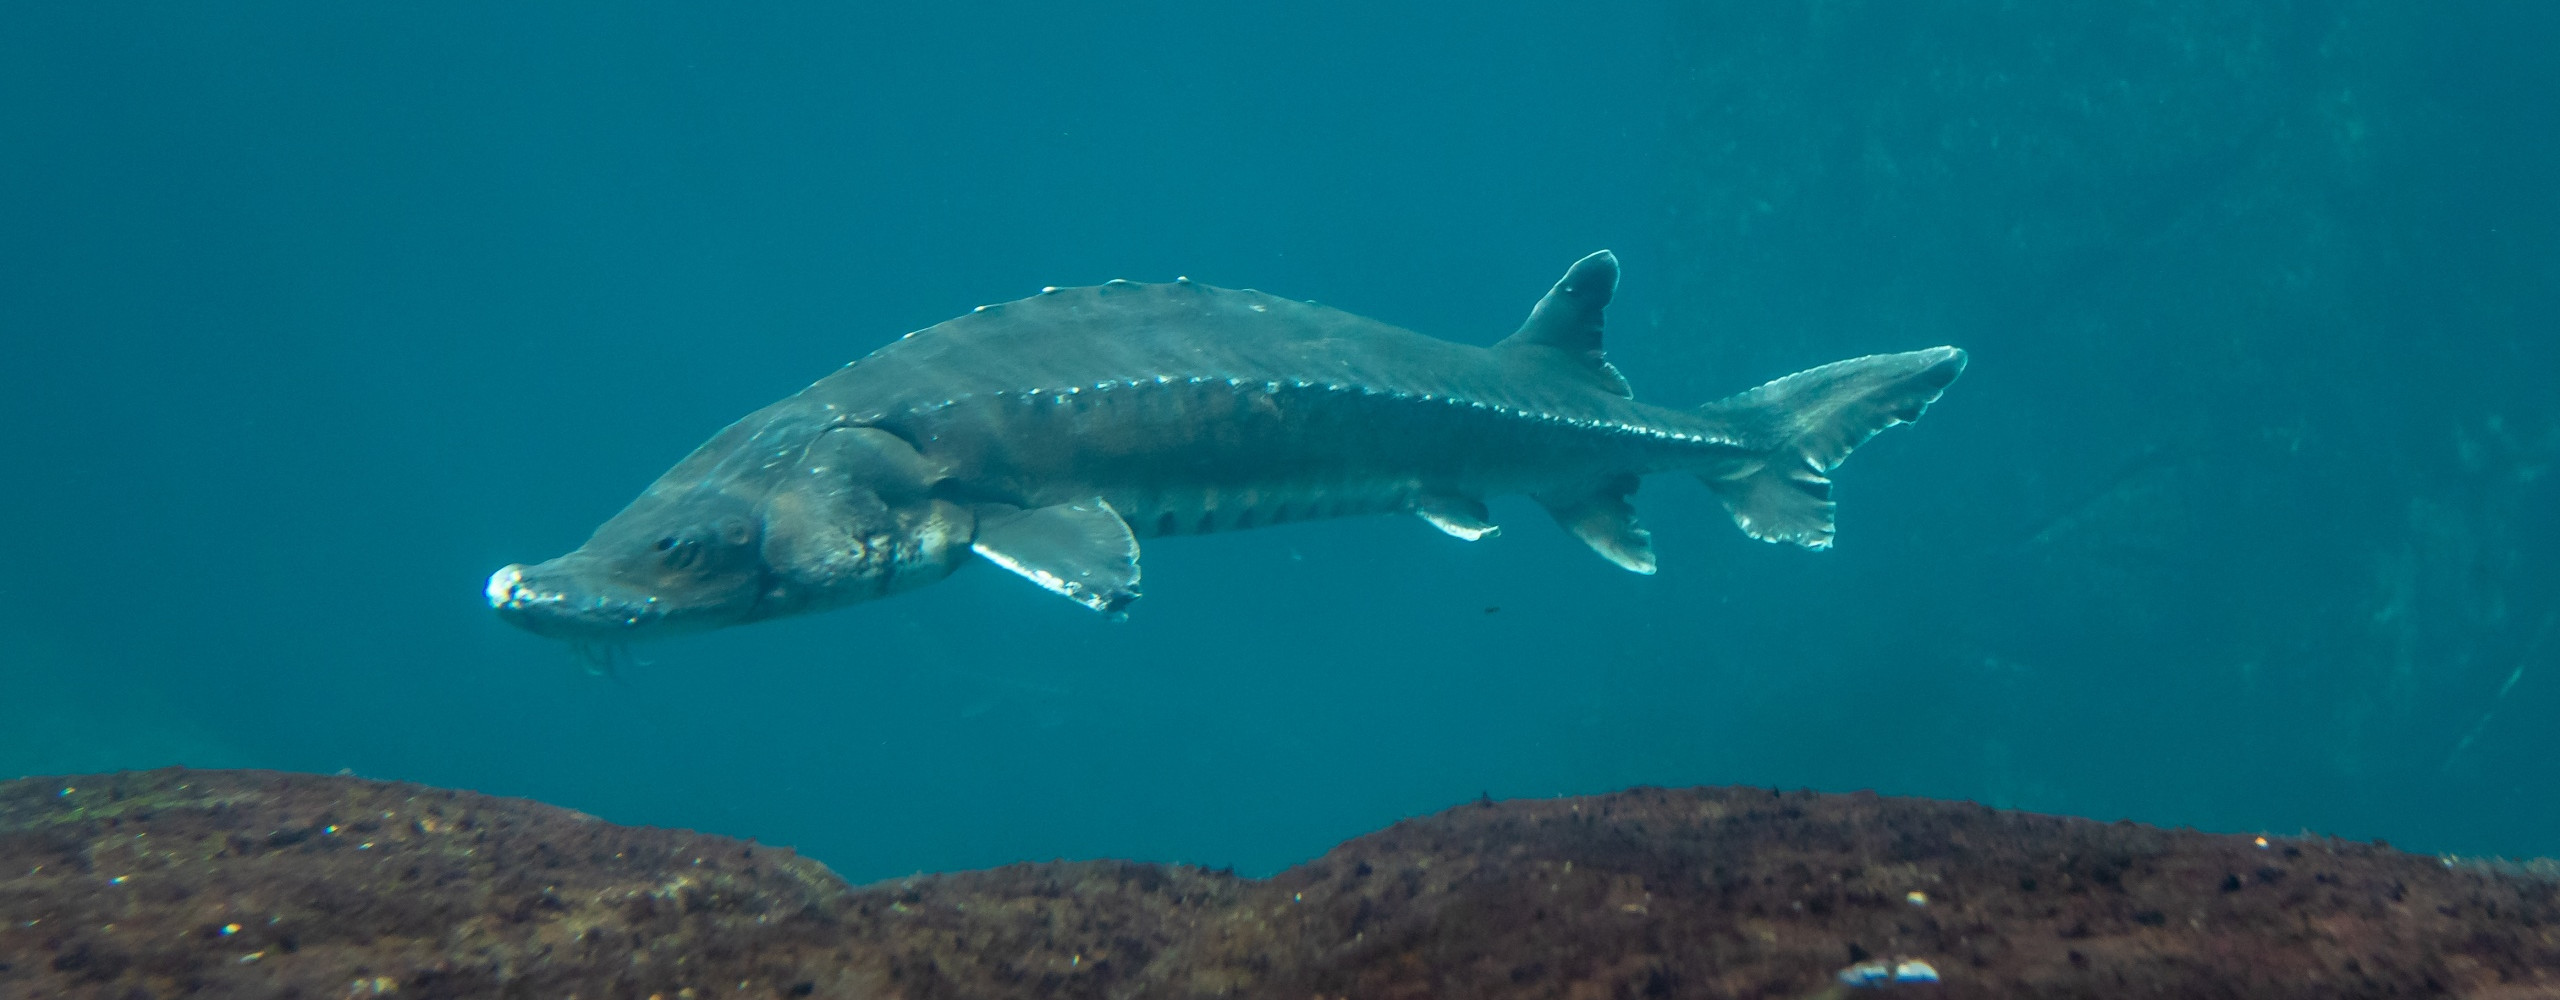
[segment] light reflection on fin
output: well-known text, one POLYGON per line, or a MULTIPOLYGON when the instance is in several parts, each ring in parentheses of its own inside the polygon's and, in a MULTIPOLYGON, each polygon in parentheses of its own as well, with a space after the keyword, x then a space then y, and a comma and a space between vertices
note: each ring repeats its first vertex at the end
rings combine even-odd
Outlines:
POLYGON ((1567 491, 1537 497, 1563 527, 1585 542, 1600 556, 1631 572, 1648 575, 1656 573, 1656 560, 1650 542, 1650 533, 1638 523, 1627 498, 1637 487, 1637 478, 1631 475, 1614 476, 1579 494, 1567 491))
POLYGON ((1440 530, 1454 537, 1469 541, 1474 541, 1500 533, 1500 527, 1489 521, 1489 513, 1484 502, 1475 498, 1440 496, 1425 496, 1416 502, 1415 513, 1440 530))
POLYGON ((1126 606, 1139 595, 1138 542, 1125 520, 1101 497, 1028 510, 985 505, 979 509, 978 532, 972 549, 982 557, 1035 583, 1115 619, 1124 617, 1126 606))

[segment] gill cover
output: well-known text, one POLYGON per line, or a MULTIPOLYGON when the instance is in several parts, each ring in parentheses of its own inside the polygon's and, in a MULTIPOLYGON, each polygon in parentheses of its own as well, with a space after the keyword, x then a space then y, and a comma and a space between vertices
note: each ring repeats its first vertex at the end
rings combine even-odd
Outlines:
POLYGON ((997 503, 965 508, 932 495, 935 486, 947 477, 945 470, 896 435, 872 427, 843 427, 826 431, 809 448, 800 469, 773 496, 767 508, 764 557, 777 582, 769 599, 774 615, 891 594, 942 579, 972 552, 1041 586, 1095 610, 1116 616, 1138 595, 1137 545, 1130 527, 1102 498, 1027 510, 997 503))
POLYGON ((800 464, 775 488, 766 505, 762 550, 769 581, 754 618, 768 618, 892 594, 942 579, 968 554, 975 520, 967 509, 929 495, 943 473, 897 436, 870 427, 840 427, 823 432, 807 449, 800 464))

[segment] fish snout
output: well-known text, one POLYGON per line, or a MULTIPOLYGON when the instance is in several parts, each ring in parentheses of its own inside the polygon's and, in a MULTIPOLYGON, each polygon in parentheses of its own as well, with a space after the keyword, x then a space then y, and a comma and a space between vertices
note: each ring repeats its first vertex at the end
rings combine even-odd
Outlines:
POLYGON ((486 584, 485 593, 492 608, 504 611, 520 601, 519 589, 522 583, 524 566, 520 564, 509 564, 493 573, 486 584))
POLYGON ((545 591, 527 583, 526 572, 530 567, 520 564, 510 564, 494 572, 487 581, 485 593, 490 606, 503 619, 514 625, 539 634, 547 634, 543 626, 546 612, 564 603, 567 595, 557 591, 545 591))
POLYGON ((490 575, 484 593, 492 609, 504 620, 539 636, 569 639, 627 638, 664 615, 655 597, 620 597, 579 585, 577 572, 554 561, 535 566, 508 564, 490 575))

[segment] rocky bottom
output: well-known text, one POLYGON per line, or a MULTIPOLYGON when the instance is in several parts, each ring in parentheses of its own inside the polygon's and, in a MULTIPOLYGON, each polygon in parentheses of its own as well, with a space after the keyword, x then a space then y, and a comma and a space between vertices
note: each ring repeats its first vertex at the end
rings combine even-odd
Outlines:
POLYGON ((751 997, 1713 997, 1796 998, 2121 997, 2560 997, 2560 898, 2543 872, 2463 864, 2335 839, 2218 835, 1996 810, 1967 803, 1742 788, 1642 789, 1591 798, 1475 803, 1391 826, 1264 881, 1180 866, 1114 862, 1026 864, 853 887, 792 851, 687 831, 625 827, 534 802, 347 777, 174 769, 0 783, 0 997, 517 997, 655 1000, 751 997))

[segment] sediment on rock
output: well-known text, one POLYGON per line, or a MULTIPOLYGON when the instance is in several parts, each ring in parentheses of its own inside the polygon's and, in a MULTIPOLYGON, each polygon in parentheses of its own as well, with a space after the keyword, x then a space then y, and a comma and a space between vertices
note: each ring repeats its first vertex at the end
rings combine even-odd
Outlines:
POLYGON ((715 997, 1667 996, 2202 997, 2560 996, 2560 893, 2531 867, 2467 865, 2329 838, 2221 835, 2004 811, 1964 803, 1742 788, 1640 789, 1601 797, 1476 803, 1388 827, 1264 881, 1188 867, 1122 862, 1025 864, 852 887, 793 851, 687 831, 624 827, 540 803, 345 777, 177 769, 0 783, 0 995, 84 997, 715 997), (1942 981, 1847 987, 1842 971, 1924 962, 1942 981))

